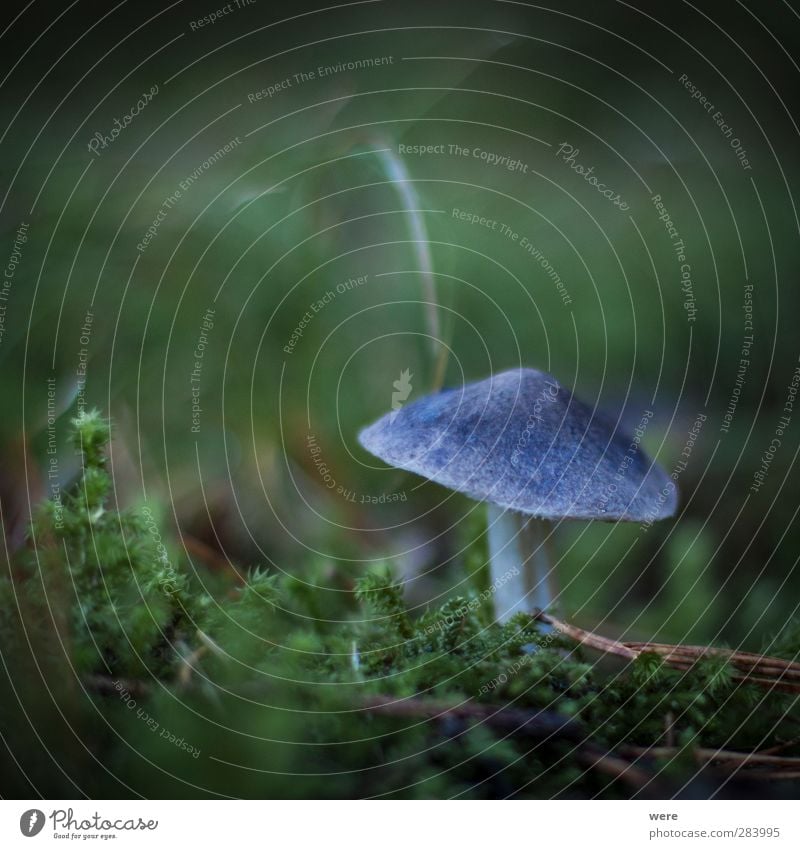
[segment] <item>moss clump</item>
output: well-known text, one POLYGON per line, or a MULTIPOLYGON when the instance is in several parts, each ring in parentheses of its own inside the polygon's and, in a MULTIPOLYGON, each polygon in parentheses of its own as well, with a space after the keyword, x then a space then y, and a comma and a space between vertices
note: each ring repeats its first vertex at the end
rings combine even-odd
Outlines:
POLYGON ((186 617, 189 597, 187 578, 173 564, 149 510, 118 511, 110 507, 111 479, 106 467, 106 450, 110 435, 110 425, 95 409, 73 420, 72 443, 82 462, 80 478, 71 489, 42 505, 31 528, 31 554, 21 568, 20 584, 27 599, 25 622, 51 622, 68 654, 69 662, 78 673, 135 676, 149 672, 166 673, 170 662, 170 642, 186 617))

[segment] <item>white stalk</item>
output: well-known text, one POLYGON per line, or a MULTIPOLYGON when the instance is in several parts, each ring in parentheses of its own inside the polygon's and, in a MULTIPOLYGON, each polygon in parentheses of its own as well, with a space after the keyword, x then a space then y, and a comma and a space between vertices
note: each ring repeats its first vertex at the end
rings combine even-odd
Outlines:
POLYGON ((494 592, 494 604, 497 621, 504 622, 518 612, 530 613, 537 609, 545 610, 552 604, 554 579, 547 552, 546 541, 550 528, 550 522, 487 503, 491 586, 494 592))

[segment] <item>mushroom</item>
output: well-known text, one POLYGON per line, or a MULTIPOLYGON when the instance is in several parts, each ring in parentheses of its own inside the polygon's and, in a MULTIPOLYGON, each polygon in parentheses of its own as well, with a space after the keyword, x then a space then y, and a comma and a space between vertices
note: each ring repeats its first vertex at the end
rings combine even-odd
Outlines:
POLYGON ((551 375, 531 368, 509 370, 461 387, 433 393, 389 413, 360 432, 359 441, 365 449, 391 465, 415 473, 487 504, 490 566, 496 616, 501 623, 517 613, 547 608, 553 603, 553 578, 546 547, 553 521, 571 519, 651 522, 671 516, 678 505, 675 485, 663 469, 643 453, 639 443, 650 414, 646 414, 634 437, 623 435, 614 421, 581 401, 551 375))

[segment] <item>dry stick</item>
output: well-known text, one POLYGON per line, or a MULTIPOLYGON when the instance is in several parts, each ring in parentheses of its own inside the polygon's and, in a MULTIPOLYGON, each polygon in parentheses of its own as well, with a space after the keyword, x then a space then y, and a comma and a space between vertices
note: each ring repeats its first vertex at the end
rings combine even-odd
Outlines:
POLYGON ((619 778, 631 784, 637 789, 643 789, 649 784, 654 783, 654 778, 644 770, 621 757, 617 757, 611 754, 595 752, 594 747, 585 747, 578 750, 576 754, 577 758, 588 766, 593 767, 615 778, 619 778))
MULTIPOLYGON (((800 664, 751 653, 699 646, 679 646, 655 643, 624 643, 594 634, 542 613, 535 617, 552 625, 554 629, 584 645, 605 653, 610 653, 628 659, 636 659, 642 652, 651 651, 663 657, 665 663, 681 670, 687 670, 702 657, 713 656, 726 658, 741 671, 733 676, 738 680, 744 681, 770 689, 793 693, 800 693, 800 669, 800 664)), ((694 752, 695 759, 710 762, 724 762, 734 765, 759 764, 777 767, 800 766, 800 759, 775 757, 767 754, 729 752, 718 750, 699 749, 694 752)), ((624 751, 637 755, 666 756, 675 755, 681 750, 671 747, 654 747, 647 750, 628 746, 624 751)), ((779 769, 770 773, 758 772, 759 778, 787 779, 796 775, 793 771, 779 769)))
MULTIPOLYGON (((751 753, 704 748, 691 749, 694 758, 700 763, 715 763, 724 764, 731 768, 737 768, 744 765, 759 765, 800 769, 800 758, 794 757, 784 757, 765 755, 757 752, 751 753)), ((641 747, 628 745, 619 750, 625 754, 637 757, 646 756, 650 757, 669 758, 676 756, 685 750, 679 747, 641 747)))
POLYGON ((784 750, 800 743, 800 737, 796 737, 794 738, 759 750, 759 754, 770 755, 784 750))
POLYGON ((700 646, 684 646, 668 645, 657 643, 637 643, 629 642, 624 644, 638 651, 651 651, 678 661, 690 662, 704 656, 721 657, 727 657, 740 668, 761 672, 773 672, 783 675, 791 680, 800 680, 800 664, 785 660, 746 652, 700 646))
POLYGON ((493 705, 481 705, 470 703, 455 705, 439 701, 412 697, 401 699, 390 697, 376 696, 365 700, 365 707, 397 716, 420 719, 439 720, 449 717, 474 720, 510 733, 525 734, 544 740, 557 737, 569 740, 578 746, 576 758, 587 766, 631 784, 637 789, 641 789, 652 783, 652 776, 639 767, 586 741, 586 732, 579 723, 549 711, 540 711, 536 713, 493 705))
POLYGON ((382 711, 395 716, 414 718, 441 719, 448 717, 476 720, 497 728, 542 737, 558 736, 578 741, 585 739, 585 730, 576 721, 548 711, 531 712, 494 705, 467 702, 456 705, 438 700, 409 697, 372 696, 363 701, 365 708, 382 711))
POLYGON ((632 660, 639 656, 639 652, 618 641, 595 634, 562 621, 542 612, 535 614, 534 618, 553 626, 557 633, 565 635, 582 644, 601 652, 611 654, 632 660))
POLYGON ((646 651, 660 655, 666 664, 678 669, 686 670, 703 657, 725 657, 737 670, 733 677, 737 680, 755 684, 766 688, 791 693, 800 693, 800 663, 755 654, 702 646, 686 646, 639 642, 622 642, 601 636, 561 621, 547 614, 540 612, 533 617, 551 625, 558 632, 573 639, 577 642, 595 650, 633 660, 646 651))

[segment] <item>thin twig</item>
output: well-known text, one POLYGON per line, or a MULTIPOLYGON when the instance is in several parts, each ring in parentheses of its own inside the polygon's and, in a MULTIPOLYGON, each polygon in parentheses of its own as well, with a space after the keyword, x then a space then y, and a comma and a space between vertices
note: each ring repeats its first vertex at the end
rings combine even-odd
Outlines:
POLYGON ((546 711, 530 712, 493 705, 484 705, 467 702, 457 705, 413 697, 402 699, 378 696, 366 699, 365 706, 395 716, 433 720, 441 720, 450 717, 480 722, 496 729, 546 740, 557 736, 577 744, 576 757, 582 763, 614 778, 622 780, 640 790, 652 783, 652 776, 628 761, 587 742, 586 730, 574 720, 546 711))
POLYGON ((760 754, 768 755, 777 753, 800 743, 800 737, 796 737, 789 740, 758 750, 760 754))
POLYGON ((586 736, 586 730, 573 719, 548 711, 531 712, 499 706, 464 702, 457 705, 437 700, 412 697, 404 698, 385 696, 374 696, 364 700, 364 706, 369 709, 381 711, 396 716, 437 720, 450 717, 481 722, 496 728, 544 738, 554 736, 564 737, 574 740, 583 740, 586 736))
POLYGON ((688 646, 641 642, 623 642, 598 635, 557 619, 540 611, 533 617, 553 626, 555 630, 583 645, 601 652, 633 660, 645 652, 659 654, 667 665, 680 670, 688 670, 699 660, 705 657, 720 657, 728 660, 736 671, 732 675, 734 680, 750 683, 769 689, 790 693, 800 693, 800 663, 752 653, 704 646, 688 646))
POLYGON ((612 777, 621 779, 641 790, 653 781, 653 777, 644 770, 621 757, 596 751, 593 747, 585 747, 577 752, 577 759, 585 764, 598 770, 612 777))
POLYGON ((748 765, 757 765, 777 767, 791 767, 800 769, 800 757, 786 757, 767 755, 757 752, 752 753, 706 748, 694 748, 689 750, 678 747, 648 747, 626 746, 621 749, 622 753, 638 757, 644 756, 662 758, 669 758, 674 757, 686 751, 690 751, 695 760, 699 763, 707 763, 724 764, 731 767, 738 767, 748 765))
POLYGON ((604 653, 610 653, 631 660, 635 659, 639 653, 618 641, 595 634, 557 619, 540 611, 534 618, 552 625, 557 632, 569 637, 577 642, 604 653))

